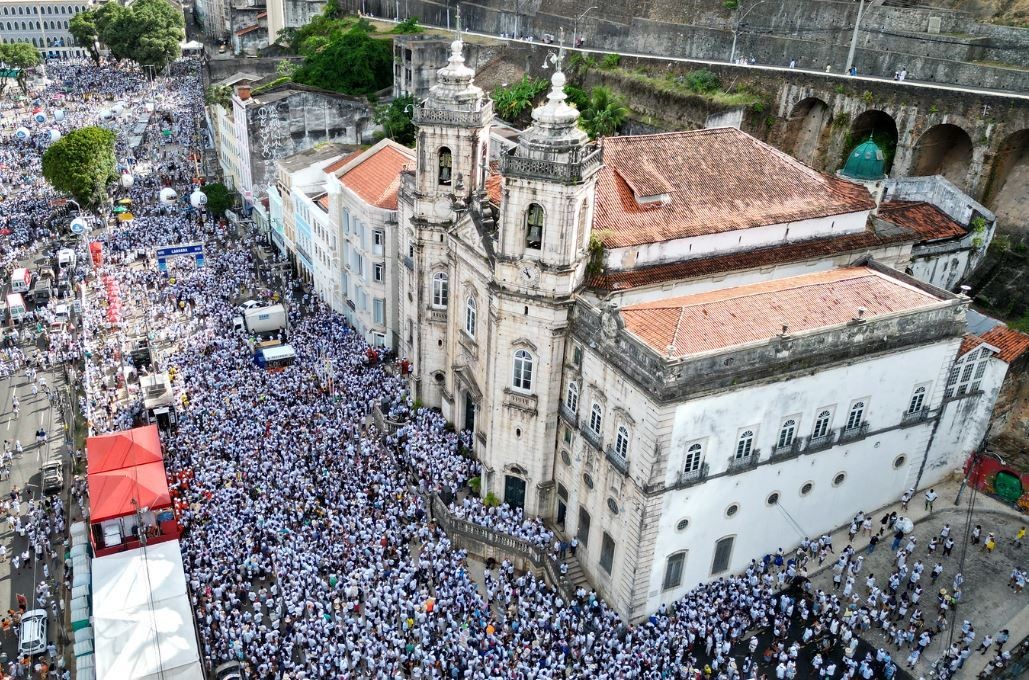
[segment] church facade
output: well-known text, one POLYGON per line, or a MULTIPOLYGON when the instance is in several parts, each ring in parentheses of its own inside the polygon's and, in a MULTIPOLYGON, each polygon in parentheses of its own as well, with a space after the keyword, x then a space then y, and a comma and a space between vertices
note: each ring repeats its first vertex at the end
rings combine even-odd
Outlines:
POLYGON ((875 218, 876 202, 866 188, 821 174, 735 128, 591 140, 577 127, 578 112, 566 103, 558 57, 550 92, 515 147, 488 161, 492 104, 464 63, 461 41, 454 41, 448 64, 413 115, 418 129, 414 168, 402 173, 398 198, 398 354, 411 360, 413 393, 427 406, 439 407, 456 428, 474 431, 474 453, 483 463, 482 492, 548 519, 566 536, 579 538, 578 560, 605 599, 623 615, 637 620, 702 581, 739 570, 754 558, 838 527, 859 510, 870 511, 952 472, 982 437, 1007 365, 988 347, 967 342, 967 299, 904 274, 919 234, 875 218), (960 394, 953 373, 956 360, 971 362, 970 377, 960 394))

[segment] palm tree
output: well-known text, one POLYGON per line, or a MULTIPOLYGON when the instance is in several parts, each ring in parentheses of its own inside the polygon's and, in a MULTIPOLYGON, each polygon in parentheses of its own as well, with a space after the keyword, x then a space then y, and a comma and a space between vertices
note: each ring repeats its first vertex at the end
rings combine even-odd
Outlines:
POLYGON ((580 118, 582 128, 594 139, 600 137, 615 135, 630 113, 629 109, 625 107, 621 98, 613 93, 608 87, 598 86, 592 89, 588 102, 580 118))

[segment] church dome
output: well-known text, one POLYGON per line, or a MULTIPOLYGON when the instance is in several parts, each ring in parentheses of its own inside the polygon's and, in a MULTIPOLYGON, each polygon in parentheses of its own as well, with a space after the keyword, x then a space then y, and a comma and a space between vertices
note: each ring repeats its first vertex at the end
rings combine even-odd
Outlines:
POLYGON ((858 145, 850 152, 840 175, 849 179, 860 181, 878 180, 887 177, 884 171, 885 165, 885 157, 881 149, 871 138, 858 145))

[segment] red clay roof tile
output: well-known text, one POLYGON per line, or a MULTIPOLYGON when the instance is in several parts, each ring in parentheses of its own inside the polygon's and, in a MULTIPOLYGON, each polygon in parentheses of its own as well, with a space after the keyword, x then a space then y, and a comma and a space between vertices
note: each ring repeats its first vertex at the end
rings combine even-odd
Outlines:
POLYGON ((405 152, 391 144, 382 146, 379 150, 362 160, 338 178, 341 183, 355 192, 361 199, 375 207, 392 210, 397 210, 397 196, 400 183, 400 174, 414 159, 413 152, 405 152))
POLYGON ((1029 350, 1029 336, 1006 326, 999 325, 980 336, 983 341, 1000 349, 997 357, 1007 363, 1013 362, 1029 350))
POLYGON ((898 226, 910 229, 922 236, 923 240, 937 240, 963 237, 967 233, 966 229, 934 205, 919 201, 886 201, 879 206, 878 216, 882 219, 889 221, 898 226))

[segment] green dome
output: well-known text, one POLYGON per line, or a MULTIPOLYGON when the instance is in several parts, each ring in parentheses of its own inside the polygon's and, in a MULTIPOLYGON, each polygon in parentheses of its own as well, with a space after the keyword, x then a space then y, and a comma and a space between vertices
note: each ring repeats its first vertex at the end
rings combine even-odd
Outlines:
POLYGON ((870 138, 868 140, 858 145, 849 155, 844 167, 840 172, 842 176, 852 179, 861 181, 876 180, 885 178, 884 167, 884 154, 877 144, 870 138))

